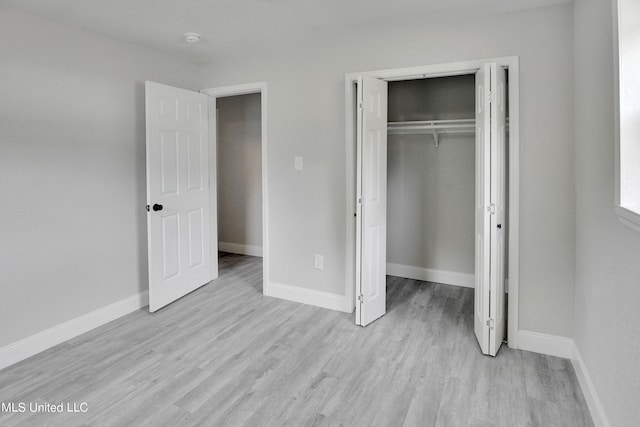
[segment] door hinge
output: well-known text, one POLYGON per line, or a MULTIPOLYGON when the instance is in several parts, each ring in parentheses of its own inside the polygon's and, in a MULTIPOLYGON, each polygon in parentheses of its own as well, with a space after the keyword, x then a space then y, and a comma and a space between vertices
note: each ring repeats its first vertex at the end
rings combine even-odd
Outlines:
POLYGON ((486 323, 490 330, 494 330, 494 320, 493 318, 489 318, 486 323))
POLYGON ((494 215, 496 213, 495 204, 489 204, 491 205, 487 206, 487 211, 490 213, 488 214, 494 215))
POLYGON ((363 102, 359 102, 358 104, 358 108, 361 109, 363 109, 363 102))
POLYGON ((362 204, 362 199, 360 198, 358 198, 357 201, 358 204, 362 204))
POLYGON ((359 294, 357 297, 357 300, 361 303, 365 302, 364 301, 364 296, 363 294, 359 294))

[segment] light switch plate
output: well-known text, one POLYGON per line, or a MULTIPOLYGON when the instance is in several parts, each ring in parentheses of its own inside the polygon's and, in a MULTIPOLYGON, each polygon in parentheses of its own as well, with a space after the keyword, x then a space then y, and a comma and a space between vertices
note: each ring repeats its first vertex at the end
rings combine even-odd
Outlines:
POLYGON ((314 263, 314 267, 319 270, 322 270, 323 268, 323 256, 316 253, 314 263))
POLYGON ((298 171, 302 171, 303 169, 303 157, 299 156, 296 156, 294 159, 294 170, 298 171))

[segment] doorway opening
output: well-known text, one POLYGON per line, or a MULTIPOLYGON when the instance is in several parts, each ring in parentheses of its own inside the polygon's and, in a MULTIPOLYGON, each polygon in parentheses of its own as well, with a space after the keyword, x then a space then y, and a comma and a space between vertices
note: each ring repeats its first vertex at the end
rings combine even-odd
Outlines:
POLYGON ((262 254, 262 276, 257 281, 255 288, 264 295, 264 285, 269 283, 268 260, 266 145, 266 94, 267 86, 264 82, 208 89, 197 92, 148 81, 145 85, 146 155, 147 175, 147 209, 149 282, 149 311, 154 312, 215 279, 219 276, 218 259, 218 144, 216 101, 220 98, 251 94, 258 96, 221 101, 224 108, 221 134, 226 151, 223 157, 223 182, 241 183, 245 186, 228 189, 228 183, 221 191, 225 213, 222 222, 225 232, 230 229, 241 236, 241 242, 227 242, 226 250, 238 252, 240 247, 254 255, 262 254), (233 155, 233 150, 243 152, 256 151, 248 158, 233 155), (261 249, 245 239, 248 233, 265 249, 261 249), (241 207, 233 199, 236 193, 241 193, 241 207), (240 216, 239 225, 227 225, 236 220, 235 216, 240 216), (243 168, 246 172, 239 179, 237 171, 243 168), (228 174, 236 174, 232 179, 226 179, 228 174), (230 173, 226 163, 232 163, 230 173), (248 149, 247 138, 252 148, 248 149))
POLYGON ((217 220, 213 222, 211 227, 212 279, 218 278, 220 267, 252 262, 246 256, 262 257, 262 278, 252 286, 262 294, 268 283, 268 230, 266 225, 268 220, 266 159, 267 147, 266 127, 267 123, 266 111, 267 93, 266 83, 261 82, 233 86, 206 89, 201 92, 209 96, 210 148, 210 164, 216 166, 210 169, 211 211, 215 213, 217 220))
MULTIPOLYGON (((218 235, 219 265, 240 262, 243 257, 233 257, 231 254, 262 257, 263 253, 262 188, 262 178, 261 93, 248 94, 220 97, 216 99, 217 127, 217 177, 218 235)), ((262 292, 262 283, 254 285, 262 292)))
POLYGON ((474 287, 474 219, 475 153, 475 79, 473 74, 388 82, 387 184, 387 275, 466 287, 474 287))
POLYGON ((506 313, 505 278, 510 276, 508 344, 516 348, 518 267, 517 187, 518 123, 518 90, 517 57, 347 75, 347 109, 348 165, 351 227, 349 279, 356 313, 356 324, 365 326, 385 312, 386 274, 420 280, 475 288, 475 331, 483 353, 495 355, 505 334, 507 319, 506 313), (511 103, 511 139, 506 134, 507 100, 511 103), (507 90, 507 72, 511 77, 507 90))

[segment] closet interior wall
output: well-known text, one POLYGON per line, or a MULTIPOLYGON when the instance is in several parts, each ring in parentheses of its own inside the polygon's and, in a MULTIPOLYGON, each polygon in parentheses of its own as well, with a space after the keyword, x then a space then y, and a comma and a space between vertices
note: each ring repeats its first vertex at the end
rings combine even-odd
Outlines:
MULTIPOLYGON (((474 276, 474 236, 475 166, 475 132, 472 128, 463 132, 439 133, 437 145, 432 132, 428 131, 405 134, 388 133, 388 184, 387 263, 399 266, 458 273, 474 276)), ((388 122, 475 119, 475 75, 462 75, 446 77, 389 82, 388 122)))

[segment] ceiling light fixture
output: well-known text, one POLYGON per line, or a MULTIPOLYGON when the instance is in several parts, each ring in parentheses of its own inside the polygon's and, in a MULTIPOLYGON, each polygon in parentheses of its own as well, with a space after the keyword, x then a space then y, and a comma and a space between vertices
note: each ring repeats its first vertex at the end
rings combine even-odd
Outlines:
POLYGON ((196 33, 188 32, 189 33, 185 33, 184 36, 185 40, 189 43, 196 43, 200 41, 202 36, 196 33))

